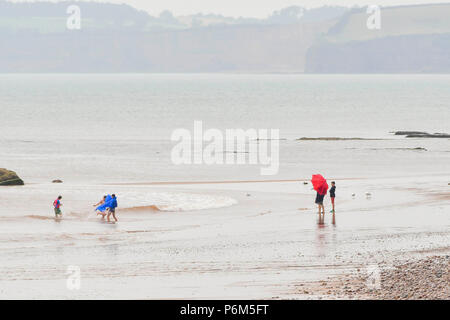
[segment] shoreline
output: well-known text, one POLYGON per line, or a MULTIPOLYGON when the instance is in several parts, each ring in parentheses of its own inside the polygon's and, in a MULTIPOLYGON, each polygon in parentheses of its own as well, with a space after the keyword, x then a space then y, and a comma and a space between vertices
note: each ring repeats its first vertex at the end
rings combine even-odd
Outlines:
MULTIPOLYGON (((232 184, 237 183, 235 184, 254 183, 276 183, 293 182, 297 182, 301 183, 306 182, 310 183, 311 178, 306 178, 304 179, 285 179, 263 180, 228 180, 206 181, 166 181, 144 182, 136 182, 114 183, 106 183, 103 185, 109 185, 130 186, 137 185, 135 186, 141 185, 145 186, 146 185, 185 185, 208 184, 232 184)), ((342 181, 351 180, 363 180, 368 178, 340 178, 337 180, 344 180, 342 181)), ((329 178, 330 181, 335 178, 329 178)))

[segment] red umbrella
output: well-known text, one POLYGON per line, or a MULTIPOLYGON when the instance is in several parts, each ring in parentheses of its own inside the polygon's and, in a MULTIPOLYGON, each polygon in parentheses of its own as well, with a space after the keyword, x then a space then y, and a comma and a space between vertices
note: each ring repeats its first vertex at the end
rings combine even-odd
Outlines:
POLYGON ((314 190, 315 190, 321 195, 326 195, 328 189, 328 185, 326 180, 322 175, 318 174, 312 176, 311 182, 313 186, 314 190))

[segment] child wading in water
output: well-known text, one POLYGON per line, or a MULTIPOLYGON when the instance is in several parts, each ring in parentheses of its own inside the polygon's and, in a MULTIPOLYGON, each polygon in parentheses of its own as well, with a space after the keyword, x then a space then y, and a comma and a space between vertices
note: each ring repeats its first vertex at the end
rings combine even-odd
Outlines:
POLYGON ((332 205, 332 210, 329 212, 335 213, 335 189, 336 191, 335 181, 332 181, 331 184, 332 186, 329 192, 330 193, 330 197, 332 205))
MULTIPOLYGON (((104 195, 102 200, 98 202, 99 203, 92 205, 97 208, 98 207, 104 204, 105 204, 106 198, 107 200, 107 195, 104 195)), ((96 209, 97 215, 101 215, 102 217, 102 219, 104 219, 106 215, 106 213, 98 209, 96 209)))
POLYGON ((110 215, 112 214, 113 217, 116 222, 119 220, 116 218, 115 211, 118 205, 117 203, 117 199, 115 195, 116 194, 112 194, 112 199, 108 205, 107 212, 107 221, 110 222, 110 215))
POLYGON ((62 205, 60 200, 62 199, 62 196, 58 196, 58 197, 53 203, 54 210, 55 214, 55 218, 60 218, 62 215, 61 209, 60 208, 62 205))

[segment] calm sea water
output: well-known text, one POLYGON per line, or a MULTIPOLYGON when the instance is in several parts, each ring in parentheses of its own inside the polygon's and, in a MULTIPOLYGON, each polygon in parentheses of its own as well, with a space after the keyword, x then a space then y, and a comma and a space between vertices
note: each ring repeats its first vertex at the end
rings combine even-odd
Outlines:
POLYGON ((428 147, 431 151, 444 152, 450 149, 447 141, 416 141, 392 136, 389 132, 396 130, 423 130, 433 132, 450 132, 450 75, 245 75, 107 74, 55 74, 51 75, 0 75, 0 158, 3 166, 18 170, 28 179, 34 181, 47 181, 50 177, 80 180, 121 182, 125 181, 188 180, 234 178, 254 178, 259 176, 259 167, 240 166, 239 173, 235 167, 218 166, 185 168, 173 166, 170 160, 171 134, 177 128, 193 129, 193 120, 202 120, 205 128, 279 129, 281 138, 289 139, 280 145, 281 168, 278 177, 309 176, 311 171, 329 171, 333 175, 359 175, 396 169, 396 163, 408 161, 397 170, 404 173, 413 170, 446 170, 445 165, 436 154, 419 155, 422 159, 411 153, 399 155, 391 152, 382 153, 375 150, 415 147, 428 147), (398 139, 386 142, 294 142, 298 137, 353 137, 398 139), (365 164, 363 172, 355 169, 355 158, 360 165, 365 164), (420 168, 411 165, 417 160, 425 165, 420 168))
POLYGON ((279 128, 283 137, 318 136, 349 136, 380 137, 393 130, 406 129, 437 131, 450 131, 450 75, 339 75, 333 76, 295 75, 104 75, 0 75, 0 103, 2 114, 0 121, 0 133, 3 139, 54 139, 58 138, 77 139, 135 139, 144 140, 167 139, 173 129, 180 127, 191 128, 193 120, 203 120, 206 126, 218 128, 279 128))

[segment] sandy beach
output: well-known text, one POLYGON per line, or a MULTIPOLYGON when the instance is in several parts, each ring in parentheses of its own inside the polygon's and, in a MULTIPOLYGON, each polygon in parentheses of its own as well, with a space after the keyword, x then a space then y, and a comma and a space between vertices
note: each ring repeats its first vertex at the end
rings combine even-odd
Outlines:
MULTIPOLYGON (((34 208, 28 214, 1 218, 1 298, 100 299, 134 298, 139 299, 183 298, 204 299, 242 299, 250 297, 257 299, 366 298, 398 298, 393 291, 390 296, 370 294, 361 284, 370 267, 377 266, 383 271, 386 265, 395 265, 426 256, 449 256, 449 201, 436 196, 436 189, 441 188, 447 180, 438 179, 413 190, 396 186, 397 179, 384 179, 371 182, 383 186, 378 190, 372 189, 370 199, 363 193, 352 197, 352 190, 361 189, 368 183, 365 179, 339 181, 340 195, 336 214, 326 213, 323 220, 319 218, 313 203, 314 193, 310 186, 298 181, 197 184, 131 185, 117 185, 113 188, 123 199, 132 194, 166 193, 182 195, 201 195, 224 201, 221 208, 181 211, 165 209, 163 205, 127 207, 126 200, 118 211, 119 224, 106 224, 80 204, 80 198, 87 203, 94 203, 103 186, 64 186, 65 194, 76 194, 77 200, 66 199, 64 219, 55 222, 51 215, 33 215, 34 208), (81 290, 67 290, 67 266, 78 266, 81 271, 81 290), (355 287, 347 290, 347 278, 355 287), (331 286, 320 286, 321 281, 329 281, 331 286)), ((432 269, 441 271, 443 278, 436 279, 437 287, 423 285, 423 298, 431 297, 448 298, 448 258, 432 269)), ((50 194, 62 186, 34 184, 22 187, 9 187, 1 190, 2 199, 7 194, 35 194, 44 188, 50 194)), ((397 285, 406 279, 393 280, 382 271, 381 276, 382 285, 387 278, 391 284, 397 285)), ((409 276, 418 278, 426 276, 418 271, 409 276)), ((415 293, 405 298, 416 298, 420 296, 415 293)))

